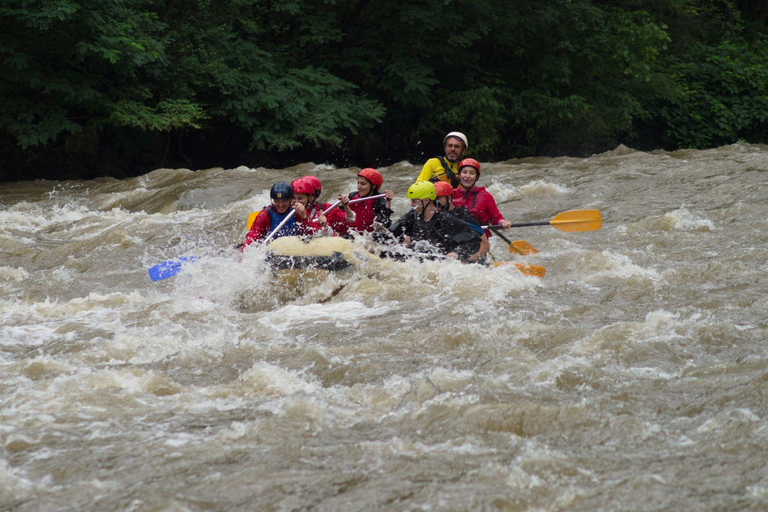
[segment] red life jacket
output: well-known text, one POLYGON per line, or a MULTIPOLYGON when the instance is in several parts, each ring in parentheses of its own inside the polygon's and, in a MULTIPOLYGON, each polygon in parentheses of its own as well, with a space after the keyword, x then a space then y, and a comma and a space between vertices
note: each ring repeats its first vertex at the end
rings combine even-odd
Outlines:
MULTIPOLYGON (((381 198, 375 200, 361 201, 357 203, 351 204, 348 206, 356 213, 356 218, 354 224, 349 227, 354 229, 360 232, 368 232, 372 231, 375 218, 374 203, 383 199, 381 198)), ((349 194, 350 201, 359 195, 358 192, 353 192, 349 194)))

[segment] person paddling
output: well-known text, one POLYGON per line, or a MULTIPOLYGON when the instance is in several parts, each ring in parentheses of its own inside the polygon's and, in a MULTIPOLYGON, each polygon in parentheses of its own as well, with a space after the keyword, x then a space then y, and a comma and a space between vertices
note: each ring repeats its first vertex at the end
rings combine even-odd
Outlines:
POLYGON ((450 258, 457 258, 463 261, 467 261, 479 252, 481 235, 468 224, 450 213, 438 210, 436 206, 436 192, 435 185, 428 181, 418 181, 409 187, 406 195, 411 201, 412 209, 402 217, 392 226, 391 231, 394 236, 402 240, 406 245, 419 246, 419 242, 424 242, 438 249, 440 253, 450 258))
POLYGON ((332 205, 319 203, 315 200, 319 196, 318 187, 308 176, 295 180, 292 184, 295 199, 294 203, 300 235, 309 235, 324 231, 324 227, 330 227, 330 231, 337 232, 342 235, 349 225, 355 221, 355 214, 350 208, 348 198, 344 199, 339 195, 339 200, 342 205, 343 209, 332 209, 325 215, 323 211, 332 205))
POLYGON ((453 203, 453 188, 446 182, 435 183, 436 195, 436 206, 439 211, 449 213, 469 224, 479 233, 482 234, 481 239, 480 247, 477 253, 468 258, 467 261, 481 263, 485 262, 485 258, 490 249, 490 243, 484 231, 480 228, 481 224, 471 213, 467 208, 462 206, 456 207, 453 203))
POLYGON ((468 148, 468 138, 461 132, 454 131, 447 134, 444 138, 443 143, 445 155, 440 157, 432 158, 426 162, 417 178, 417 181, 430 181, 434 183, 440 181, 450 183, 453 188, 459 187, 458 170, 459 161, 464 157, 468 148))
MULTIPOLYGON (((384 190, 384 197, 367 201, 360 201, 349 205, 354 212, 356 217, 350 228, 362 233, 372 231, 374 222, 378 222, 388 229, 391 224, 391 215, 393 211, 390 206, 394 195, 391 190, 384 190)), ((350 193, 346 198, 350 200, 380 195, 379 189, 383 184, 383 176, 373 168, 364 168, 357 175, 357 191, 350 193)))
MULTIPOLYGON (((453 204, 457 207, 461 206, 466 207, 475 218, 483 225, 501 225, 503 230, 511 227, 511 222, 507 221, 499 211, 493 196, 483 187, 475 186, 480 177, 481 167, 476 160, 468 158, 461 161, 459 165, 459 174, 460 186, 455 188, 453 195, 453 204)), ((486 237, 492 236, 489 230, 485 230, 486 237)))
MULTIPOLYGON (((277 182, 270 188, 270 196, 272 204, 263 208, 256 217, 247 234, 242 249, 253 243, 260 241, 267 237, 291 212, 291 206, 294 195, 293 189, 289 183, 285 182, 277 182)), ((295 216, 291 217, 272 238, 276 238, 282 236, 292 236, 297 234, 297 225, 295 216)))

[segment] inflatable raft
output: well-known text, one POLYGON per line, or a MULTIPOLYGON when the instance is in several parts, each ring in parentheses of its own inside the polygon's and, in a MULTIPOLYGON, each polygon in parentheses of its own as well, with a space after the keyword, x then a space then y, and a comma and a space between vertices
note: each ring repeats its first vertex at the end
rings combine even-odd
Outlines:
POLYGON ((268 247, 267 262, 276 269, 318 269, 335 271, 342 270, 355 265, 359 265, 379 257, 358 248, 352 241, 339 237, 321 237, 309 239, 293 236, 279 237, 271 242, 268 247))
MULTIPOLYGON (((321 237, 310 239, 292 236, 278 238, 271 242, 268 247, 267 261, 273 268, 283 270, 323 270, 336 271, 373 261, 378 262, 384 261, 380 257, 356 246, 352 241, 339 237, 321 237)), ((500 261, 491 266, 495 267, 510 264, 515 266, 520 272, 526 275, 544 278, 545 268, 540 266, 506 261, 500 261)))

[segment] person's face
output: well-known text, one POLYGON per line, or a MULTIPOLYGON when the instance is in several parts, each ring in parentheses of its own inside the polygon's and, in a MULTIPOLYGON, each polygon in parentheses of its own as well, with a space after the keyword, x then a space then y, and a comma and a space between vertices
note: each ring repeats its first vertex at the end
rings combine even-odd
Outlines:
POLYGON ((285 213, 289 209, 291 205, 292 199, 288 198, 284 198, 282 199, 273 199, 273 204, 278 213, 285 213))
POLYGON ((361 176, 358 176, 357 181, 357 190, 360 197, 366 197, 371 192, 372 186, 371 182, 361 176))
POLYGON ((424 201, 420 199, 412 199, 411 202, 411 207, 415 210, 417 214, 421 214, 423 210, 424 206, 424 201))
POLYGON ((448 209, 449 205, 449 198, 445 196, 437 197, 437 201, 440 209, 443 210, 448 209))
POLYGON ((477 171, 474 167, 466 166, 461 168, 459 172, 459 179, 463 187, 469 189, 474 185, 477 180, 477 171))
POLYGON ((302 204, 305 208, 309 203, 310 199, 310 195, 308 194, 295 194, 295 200, 296 202, 302 204))
POLYGON ((463 156, 464 152, 464 147, 462 141, 454 137, 451 137, 446 140, 445 147, 445 155, 447 160, 451 162, 456 162, 463 156))

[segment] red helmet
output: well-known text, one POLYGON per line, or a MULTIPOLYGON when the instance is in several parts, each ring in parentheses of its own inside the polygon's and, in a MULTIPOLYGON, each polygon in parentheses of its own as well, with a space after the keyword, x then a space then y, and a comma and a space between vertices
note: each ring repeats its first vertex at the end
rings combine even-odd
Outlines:
POLYGON ((295 194, 306 194, 312 196, 315 192, 315 188, 311 181, 305 178, 300 178, 292 182, 292 187, 295 194))
POLYGON ((320 180, 316 177, 312 175, 308 175, 301 178, 307 180, 311 183, 315 190, 314 194, 316 198, 320 196, 322 190, 322 186, 320 180))
POLYGON ((435 183, 436 195, 438 197, 453 197, 453 189, 449 183, 443 181, 439 181, 435 183))
POLYGON ((479 163, 475 159, 467 158, 462 160, 459 164, 458 169, 460 172, 463 167, 468 166, 473 167, 477 172, 477 177, 480 178, 481 167, 479 163))
POLYGON ((362 177, 366 179, 371 182, 373 186, 377 189, 382 186, 383 182, 383 177, 379 172, 372 168, 363 168, 357 175, 362 177))

